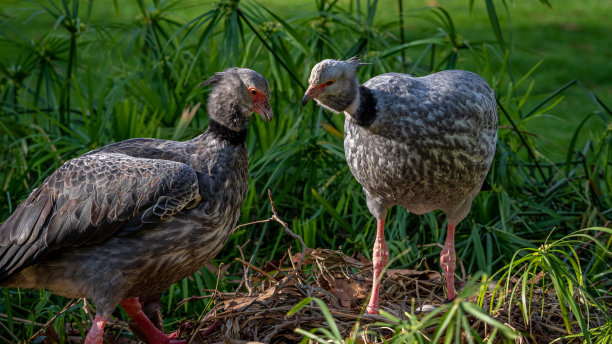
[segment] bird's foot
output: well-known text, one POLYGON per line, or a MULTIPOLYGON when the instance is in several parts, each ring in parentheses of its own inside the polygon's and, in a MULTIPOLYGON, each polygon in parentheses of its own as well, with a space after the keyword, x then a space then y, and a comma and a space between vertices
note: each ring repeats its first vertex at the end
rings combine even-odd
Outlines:
POLYGON ((146 332, 147 337, 150 344, 185 344, 188 342, 183 339, 175 339, 179 334, 175 332, 168 335, 164 334, 164 333, 160 331, 158 332, 146 332))
POLYGON ((204 332, 200 333, 201 337, 205 337, 211 334, 220 324, 220 320, 216 319, 204 332))
POLYGON ((188 322, 186 322, 179 326, 179 327, 177 330, 167 335, 171 339, 175 339, 179 337, 181 333, 182 333, 186 331, 190 328, 191 328, 191 324, 188 322))
POLYGON ((366 309, 366 314, 372 314, 376 315, 379 314, 378 308, 376 306, 376 308, 372 306, 368 305, 366 309))
MULTIPOLYGON (((170 339, 169 344, 174 344, 185 343, 185 340, 175 340, 181 333, 186 331, 192 327, 189 322, 185 322, 179 329, 172 333, 168 335, 169 339, 170 339)), ((219 326, 220 322, 219 320, 215 320, 208 328, 199 334, 201 338, 205 338, 208 336, 219 326)))
POLYGON ((143 313, 141 305, 137 298, 126 298, 121 301, 121 305, 128 314, 140 327, 146 336, 150 344, 185 344, 187 340, 178 340, 167 335, 155 326, 147 316, 143 313))
POLYGON ((442 303, 447 304, 448 304, 453 302, 456 298, 457 297, 452 297, 454 298, 449 298, 442 303))

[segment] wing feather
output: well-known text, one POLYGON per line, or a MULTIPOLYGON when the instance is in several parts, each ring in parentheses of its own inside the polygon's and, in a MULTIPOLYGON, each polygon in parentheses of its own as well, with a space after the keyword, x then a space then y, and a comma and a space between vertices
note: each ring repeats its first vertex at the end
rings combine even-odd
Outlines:
POLYGON ((49 252, 71 246, 81 246, 98 243, 113 235, 128 235, 164 220, 200 199, 197 173, 189 166, 179 162, 155 159, 136 158, 122 154, 101 152, 82 156, 67 162, 46 179, 15 211, 0 227, 0 281, 31 264, 49 252))

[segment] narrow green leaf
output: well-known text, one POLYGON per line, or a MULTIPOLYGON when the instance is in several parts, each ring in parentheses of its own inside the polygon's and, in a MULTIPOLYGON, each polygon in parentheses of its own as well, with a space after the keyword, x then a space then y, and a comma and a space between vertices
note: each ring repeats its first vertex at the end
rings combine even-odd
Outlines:
POLYGON ((347 230, 349 231, 353 231, 349 223, 344 220, 344 218, 338 214, 333 206, 328 202, 313 188, 312 187, 311 192, 312 194, 315 198, 332 216, 339 224, 347 230))
POLYGON ((493 33, 494 33, 502 51, 506 51, 506 46, 501 29, 501 28, 494 5, 493 0, 485 0, 485 2, 489 19, 493 33))
POLYGON ((314 299, 314 300, 318 305, 324 316, 334 336, 337 340, 341 341, 343 337, 340 333, 334 318, 327 306, 321 299, 315 298, 314 299))

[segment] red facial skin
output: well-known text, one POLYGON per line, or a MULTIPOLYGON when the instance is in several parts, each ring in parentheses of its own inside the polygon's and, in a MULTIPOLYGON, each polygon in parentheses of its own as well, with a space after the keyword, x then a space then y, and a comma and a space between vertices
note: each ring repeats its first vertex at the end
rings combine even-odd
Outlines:
POLYGON ((260 90, 252 86, 247 89, 253 100, 254 104, 252 111, 258 113, 265 121, 270 121, 272 117, 272 111, 271 107, 267 98, 260 90))
POLYGON ((320 94, 324 92, 325 87, 329 86, 335 82, 335 80, 330 80, 326 82, 321 84, 315 85, 310 85, 305 94, 302 100, 303 107, 306 103, 312 99, 317 97, 320 94))

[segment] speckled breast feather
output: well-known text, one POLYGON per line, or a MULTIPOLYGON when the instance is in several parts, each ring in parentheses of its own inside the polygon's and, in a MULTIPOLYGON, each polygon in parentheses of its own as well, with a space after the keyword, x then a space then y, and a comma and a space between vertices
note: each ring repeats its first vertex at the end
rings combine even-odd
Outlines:
POLYGON ((482 78, 472 72, 449 70, 418 78, 398 73, 384 74, 368 80, 359 90, 366 88, 376 101, 375 114, 369 115, 370 121, 364 122, 362 112, 369 103, 361 103, 358 117, 347 115, 345 122, 345 150, 347 162, 353 174, 363 187, 367 197, 369 209, 378 218, 384 217, 390 205, 400 204, 413 213, 421 214, 439 208, 446 212, 450 223, 458 223, 466 216, 473 199, 478 192, 489 169, 495 150, 497 134, 497 109, 493 92, 482 78))

